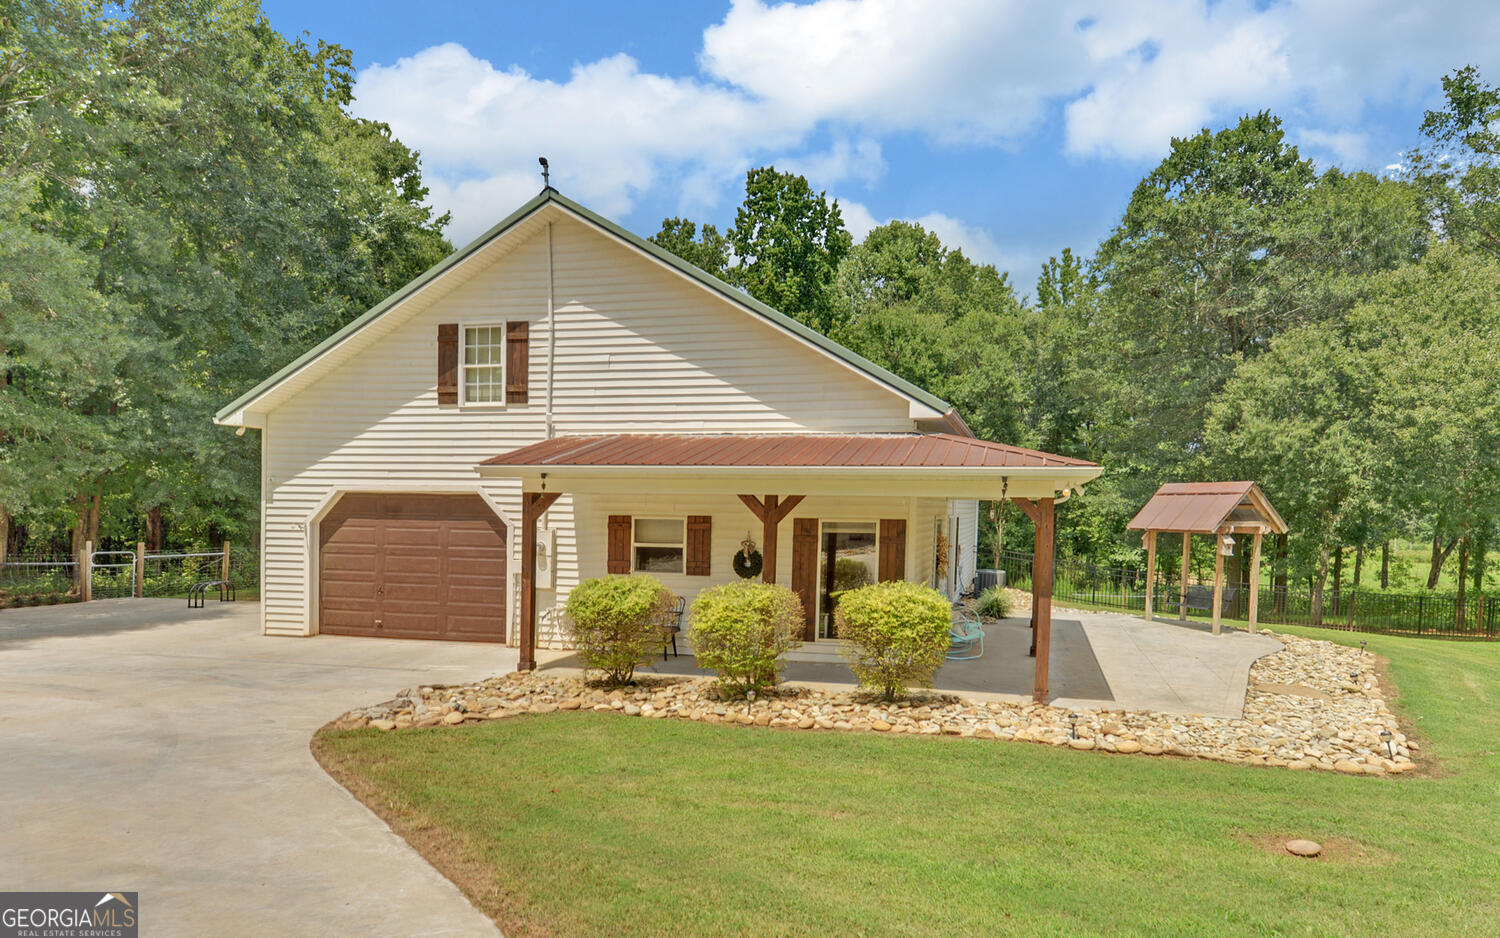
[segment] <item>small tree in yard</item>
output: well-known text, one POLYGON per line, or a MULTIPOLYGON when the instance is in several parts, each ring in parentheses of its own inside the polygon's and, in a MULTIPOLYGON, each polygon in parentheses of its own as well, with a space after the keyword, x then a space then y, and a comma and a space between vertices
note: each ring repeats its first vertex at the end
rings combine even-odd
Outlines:
POLYGON ((571 591, 566 606, 575 645, 586 668, 602 671, 608 684, 618 686, 631 682, 635 667, 665 642, 677 596, 656 578, 642 574, 586 579, 571 591))
POLYGON ((848 592, 840 597, 835 614, 838 637, 848 642, 847 661, 863 686, 879 690, 887 701, 903 695, 911 685, 929 686, 950 645, 951 602, 939 591, 908 581, 887 581, 848 592))
POLYGON ((721 685, 739 696, 750 690, 774 687, 779 681, 779 655, 802 644, 799 637, 803 622, 803 609, 799 597, 790 589, 781 585, 741 581, 703 590, 693 604, 691 634, 696 662, 701 666, 718 672, 721 685))

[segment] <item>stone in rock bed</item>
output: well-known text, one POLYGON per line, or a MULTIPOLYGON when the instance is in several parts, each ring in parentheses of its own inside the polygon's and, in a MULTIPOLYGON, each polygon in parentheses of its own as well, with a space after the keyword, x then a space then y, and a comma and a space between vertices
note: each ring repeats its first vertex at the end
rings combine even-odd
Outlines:
POLYGON ((1284 846, 1289 853, 1302 857, 1315 857, 1320 855, 1322 848, 1319 843, 1304 839, 1294 839, 1286 842, 1284 846))

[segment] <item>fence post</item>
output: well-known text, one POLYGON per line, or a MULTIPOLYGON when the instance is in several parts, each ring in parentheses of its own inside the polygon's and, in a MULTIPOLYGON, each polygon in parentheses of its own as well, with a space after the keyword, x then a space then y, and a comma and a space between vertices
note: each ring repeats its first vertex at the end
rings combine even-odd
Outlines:
POLYGON ((221 566, 220 579, 228 582, 230 573, 230 552, 231 546, 230 542, 227 538, 223 543, 223 554, 221 560, 221 566))
POLYGON ((135 553, 134 572, 134 595, 138 598, 144 597, 145 542, 137 542, 135 553))
POLYGON ((92 540, 86 540, 79 558, 80 586, 80 598, 84 603, 92 600, 92 562, 93 544, 92 540))

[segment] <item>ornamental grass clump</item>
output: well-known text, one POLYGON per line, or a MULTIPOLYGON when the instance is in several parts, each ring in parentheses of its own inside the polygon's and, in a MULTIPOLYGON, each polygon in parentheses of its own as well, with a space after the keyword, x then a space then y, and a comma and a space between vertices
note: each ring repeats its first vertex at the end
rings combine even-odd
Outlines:
POLYGON ((586 669, 602 671, 607 685, 618 686, 632 682, 634 669, 666 642, 677 596, 656 578, 645 574, 585 579, 570 592, 566 608, 576 649, 586 669))
POLYGON ((1013 607, 1012 598, 1004 588, 997 586, 992 586, 981 593, 976 604, 976 610, 979 615, 990 618, 1003 619, 1010 615, 1013 607))
POLYGON ((913 686, 930 686, 935 673, 944 660, 950 642, 951 604, 942 593, 920 584, 903 581, 888 581, 849 591, 839 598, 835 613, 837 636, 848 643, 845 656, 862 686, 879 691, 887 701, 903 695, 913 686))
POLYGON ((744 696, 748 691, 769 689, 779 683, 779 655, 801 645, 800 635, 803 625, 803 610, 799 597, 790 589, 781 585, 745 581, 729 583, 703 590, 692 605, 690 630, 696 664, 717 672, 721 687, 734 696, 744 696))

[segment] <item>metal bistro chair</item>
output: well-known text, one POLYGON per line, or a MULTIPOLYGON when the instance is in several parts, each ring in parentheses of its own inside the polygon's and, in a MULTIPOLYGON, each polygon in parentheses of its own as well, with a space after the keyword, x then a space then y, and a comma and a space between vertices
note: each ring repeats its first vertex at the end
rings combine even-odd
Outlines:
MULTIPOLYGON (((672 656, 677 658, 678 654, 676 643, 677 637, 681 630, 681 625, 686 605, 685 597, 679 596, 675 605, 671 624, 666 628, 672 656)), ((663 653, 663 660, 667 659, 667 644, 664 644, 663 653)))
POLYGON ((945 657, 949 660, 971 660, 981 658, 984 652, 984 633, 979 616, 966 608, 955 605, 953 612, 956 619, 950 631, 950 647, 945 657))

